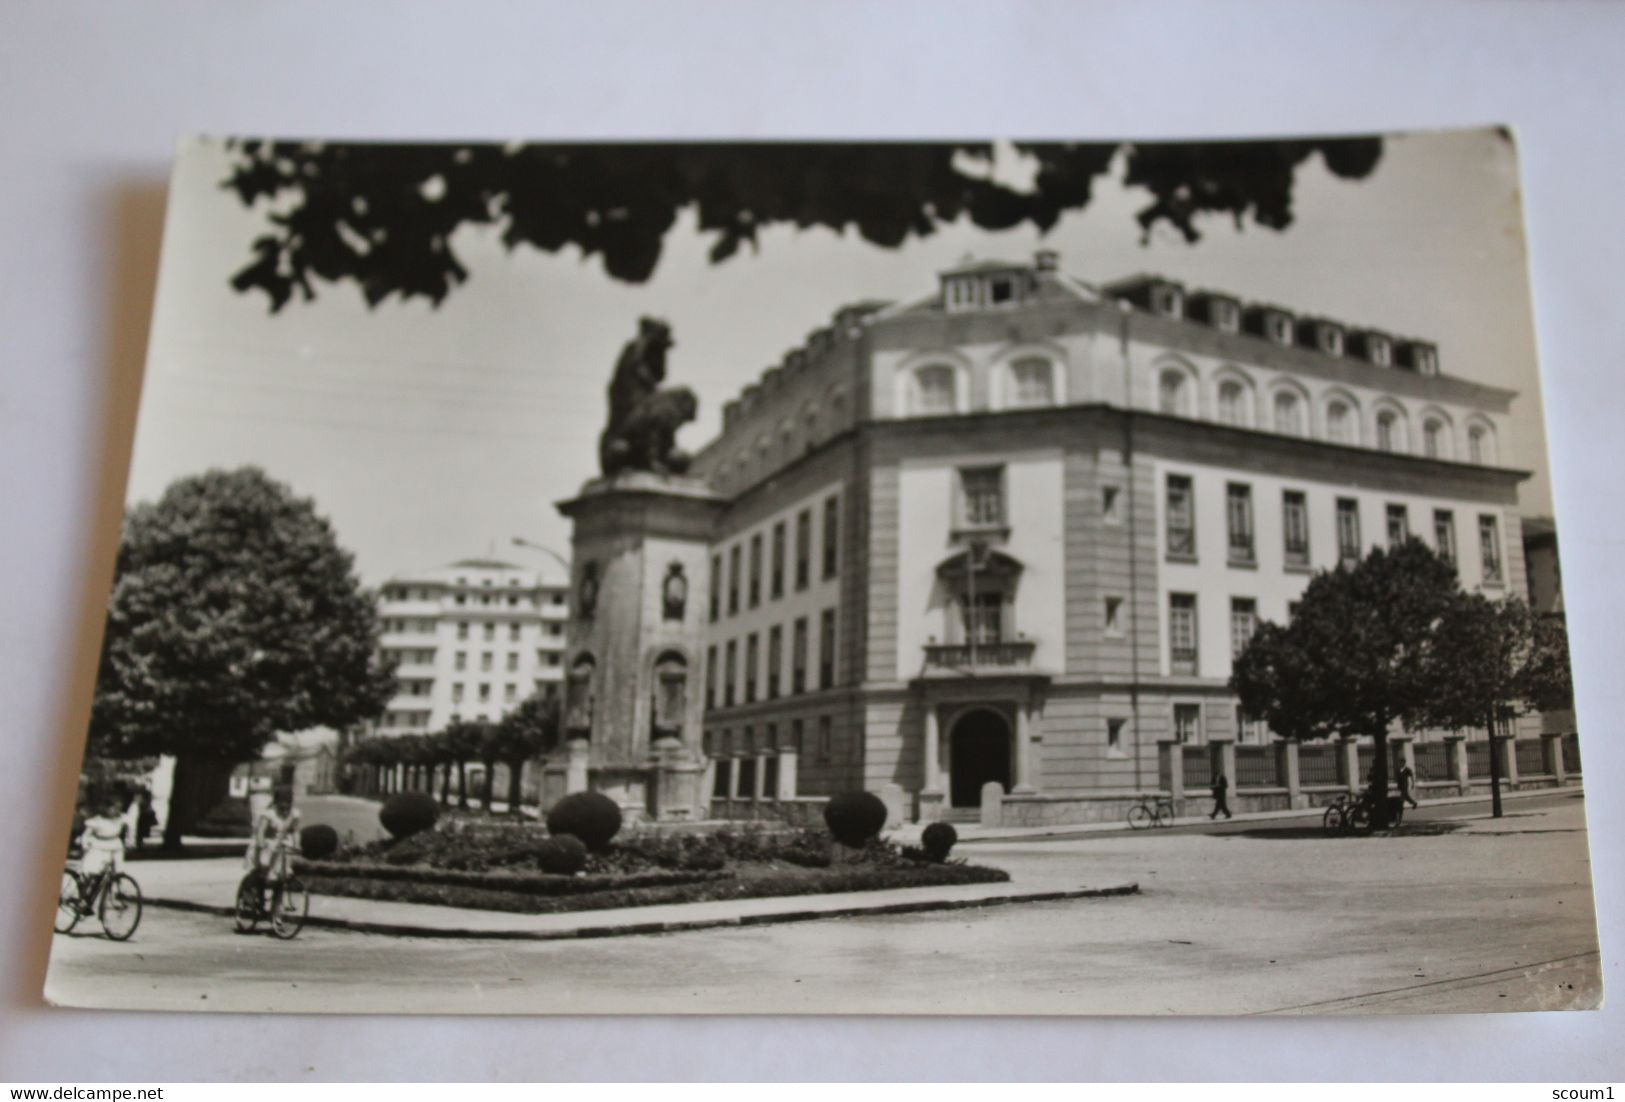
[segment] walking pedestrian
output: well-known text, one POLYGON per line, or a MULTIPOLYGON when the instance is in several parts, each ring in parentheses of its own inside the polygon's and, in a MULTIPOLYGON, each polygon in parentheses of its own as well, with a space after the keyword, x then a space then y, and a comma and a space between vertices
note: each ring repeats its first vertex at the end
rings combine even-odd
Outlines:
POLYGON ((1227 804, 1228 781, 1223 771, 1219 770, 1215 774, 1210 786, 1212 797, 1214 801, 1214 808, 1209 820, 1215 819, 1222 812, 1227 819, 1232 818, 1232 814, 1227 804))
POLYGON ((1413 794, 1413 787, 1415 779, 1414 772, 1408 763, 1401 761, 1396 773, 1396 779, 1400 797, 1413 808, 1418 808, 1419 804, 1413 794))

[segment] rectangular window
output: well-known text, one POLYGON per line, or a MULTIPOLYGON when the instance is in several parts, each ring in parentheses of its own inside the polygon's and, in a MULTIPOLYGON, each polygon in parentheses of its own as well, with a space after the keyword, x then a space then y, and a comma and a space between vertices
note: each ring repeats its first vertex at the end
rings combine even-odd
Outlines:
POLYGON ((493 656, 491 652, 484 652, 481 656, 481 671, 490 671, 493 667, 493 656))
POLYGON ((466 652, 459 651, 455 653, 454 660, 454 668, 459 671, 466 669, 467 663, 467 657, 466 652))
POLYGON ((513 623, 510 627, 510 641, 518 642, 521 637, 521 625, 513 623))
POLYGON ((495 624, 488 623, 483 626, 483 636, 486 641, 493 641, 495 636, 495 624))
POLYGON ((722 556, 718 554, 711 557, 709 604, 709 616, 710 622, 714 623, 719 620, 720 614, 722 575, 722 556))
POLYGON ((464 687, 462 683, 453 683, 451 698, 453 702, 459 702, 463 700, 464 694, 464 687))
POLYGON ((1390 550, 1396 549, 1406 542, 1409 537, 1408 508, 1404 505, 1395 505, 1391 504, 1386 507, 1386 525, 1388 546, 1390 550))
POLYGON ((504 701, 510 703, 516 701, 517 697, 517 685, 510 683, 504 686, 504 701))
POLYGON ((782 627, 774 624, 769 632, 766 679, 766 697, 770 700, 776 699, 780 694, 780 677, 782 662, 782 627))
POLYGON ((1306 495, 1300 491, 1283 491, 1283 523, 1284 561, 1287 566, 1306 567, 1310 564, 1308 513, 1306 495))
POLYGON ((963 612, 966 641, 981 644, 999 643, 1002 639, 1003 596, 995 593, 977 593, 973 597, 966 595, 961 604, 963 612))
POLYGON ((1171 674, 1195 676, 1198 672, 1197 604, 1195 595, 1187 593, 1171 593, 1169 597, 1169 633, 1171 674))
POLYGON ((822 539, 823 547, 823 580, 830 580, 838 575, 839 496, 831 496, 824 502, 822 539))
POLYGON ((729 557, 728 600, 728 615, 736 615, 739 611, 741 566, 742 562, 742 549, 737 543, 730 551, 729 557))
POLYGON ((753 609, 760 606, 763 547, 763 540, 760 534, 751 536, 750 545, 749 607, 753 609))
POLYGON ((1358 562, 1361 557, 1361 544, 1358 502, 1354 499, 1338 498, 1336 505, 1336 518, 1339 559, 1341 563, 1351 565, 1358 562))
POLYGON ((1121 495, 1119 487, 1114 485, 1104 485, 1102 489, 1102 514, 1105 524, 1121 524, 1121 495))
POLYGON ((1235 709, 1236 737, 1239 742, 1252 743, 1262 743, 1267 741, 1265 724, 1260 720, 1247 715, 1239 703, 1235 709))
POLYGON ((723 693, 724 706, 732 706, 735 702, 735 689, 737 666, 737 640, 730 640, 726 643, 725 652, 725 659, 723 693))
POLYGON ((1192 481, 1189 476, 1169 475, 1167 479, 1166 511, 1167 525, 1167 555, 1171 558, 1194 560, 1196 556, 1195 523, 1192 481))
POLYGON ((747 638, 746 646, 745 669, 744 702, 748 704, 755 702, 757 695, 758 651, 758 633, 750 633, 747 638))
POLYGON ((786 523, 781 521, 774 525, 772 538, 771 581, 770 597, 774 599, 782 597, 784 593, 786 549, 786 523))
POLYGON ((1232 598, 1230 620, 1232 651, 1232 659, 1238 658, 1248 645, 1257 627, 1257 607, 1256 600, 1249 598, 1232 598))
POLYGON ((466 640, 469 635, 469 624, 466 622, 459 622, 457 626, 457 638, 461 640, 466 640))
POLYGON ((831 716, 819 716, 818 755, 819 762, 829 763, 833 758, 833 726, 831 716))
POLYGON ((1497 519, 1494 515, 1484 514, 1479 516, 1479 534, 1483 580, 1489 584, 1501 584, 1503 580, 1500 542, 1497 519))
POLYGON ((791 721, 791 740, 790 749, 798 755, 804 752, 803 742, 804 738, 804 721, 798 718, 791 721))
POLYGON ((714 709, 716 705, 717 647, 713 645, 707 649, 706 661, 705 706, 707 710, 714 709))
POLYGON ((834 686, 836 644, 835 627, 836 614, 834 609, 827 609, 822 612, 820 630, 820 667, 819 680, 821 689, 827 689, 834 686))
POLYGON ((1453 511, 1448 510, 1434 510, 1434 527, 1435 547, 1438 555, 1447 562, 1454 564, 1456 560, 1453 511))
POLYGON ((1255 560, 1254 533, 1251 487, 1245 484, 1229 483, 1226 490, 1226 507, 1229 562, 1251 565, 1255 560))
POLYGON ((1127 756, 1123 746, 1123 731, 1126 725, 1126 720, 1119 718, 1112 718, 1107 720, 1107 747, 1109 755, 1115 757, 1127 756))
POLYGON ((806 671, 808 656, 808 639, 809 621, 805 616, 794 621, 793 630, 792 655, 792 680, 791 693, 798 694, 806 691, 806 671))
POLYGON ((960 470, 960 521, 963 528, 1000 528, 1007 524, 1003 490, 1004 474, 1002 467, 984 467, 960 470))
POLYGON ((801 511, 797 516, 796 533, 795 586, 797 591, 805 590, 810 581, 811 532, 812 514, 810 509, 801 511))
POLYGON ((1109 636, 1121 636, 1123 632, 1121 620, 1121 610, 1123 601, 1122 597, 1105 597, 1104 602, 1104 633, 1109 636))
POLYGON ((481 683, 479 686, 479 700, 482 702, 489 701, 491 693, 491 685, 488 683, 481 683))
POLYGON ((507 657, 507 668, 509 672, 517 672, 518 668, 519 657, 517 653, 510 653, 507 657))
POLYGON ((1199 744, 1201 740, 1201 705, 1192 703, 1174 704, 1174 728, 1175 736, 1180 743, 1190 745, 1199 744))

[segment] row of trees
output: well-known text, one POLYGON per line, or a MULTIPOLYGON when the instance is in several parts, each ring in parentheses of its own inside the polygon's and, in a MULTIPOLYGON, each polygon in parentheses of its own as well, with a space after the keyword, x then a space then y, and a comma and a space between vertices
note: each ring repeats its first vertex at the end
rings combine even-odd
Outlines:
POLYGON ((478 761, 483 767, 482 807, 489 812, 493 804, 495 766, 502 763, 508 770, 507 804, 511 813, 518 815, 522 798, 521 784, 524 764, 554 749, 559 743, 560 713, 556 696, 536 694, 496 722, 477 720, 456 722, 436 733, 372 739, 350 745, 343 762, 351 777, 361 770, 387 771, 401 767, 421 777, 431 792, 438 783, 442 805, 450 803, 453 775, 455 771, 459 806, 469 807, 467 766, 478 761))
MULTIPOLYGON (((1516 596, 1497 600, 1461 588, 1456 567, 1414 538, 1395 548, 1374 550, 1360 563, 1317 574, 1309 583, 1289 623, 1263 623, 1234 664, 1231 685, 1245 711, 1285 738, 1368 737, 1376 744, 1373 785, 1381 793, 1388 787, 1387 738, 1396 723, 1411 729, 1500 729, 1521 710, 1558 710, 1571 706, 1572 692, 1567 644, 1561 617, 1536 615, 1516 596)), ((1494 815, 1501 815, 1499 754, 1491 754, 1494 815)))

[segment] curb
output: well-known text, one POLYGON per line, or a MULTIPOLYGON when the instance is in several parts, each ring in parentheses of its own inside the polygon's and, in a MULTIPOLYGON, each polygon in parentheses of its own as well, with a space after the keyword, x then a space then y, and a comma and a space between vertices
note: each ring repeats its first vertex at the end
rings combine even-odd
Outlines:
MULTIPOLYGON (((787 924, 827 919, 959 910, 1004 905, 1140 895, 1138 883, 1105 888, 1065 890, 994 896, 973 899, 925 900, 863 906, 857 905, 827 910, 803 910, 707 919, 665 921, 538 931, 444 928, 317 916, 307 917, 306 926, 394 936, 496 940, 559 941, 675 933, 721 928, 787 924)), ((142 902, 160 908, 233 917, 233 908, 181 900, 147 897, 142 902)))

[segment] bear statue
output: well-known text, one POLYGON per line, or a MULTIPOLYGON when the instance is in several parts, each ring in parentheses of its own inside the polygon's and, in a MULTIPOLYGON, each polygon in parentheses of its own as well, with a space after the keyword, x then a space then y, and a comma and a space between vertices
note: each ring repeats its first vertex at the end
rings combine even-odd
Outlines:
POLYGON ((666 370, 666 354, 673 344, 669 325, 660 319, 646 317, 640 320, 639 332, 621 351, 608 389, 609 419, 600 439, 601 472, 607 477, 625 471, 644 471, 661 474, 680 474, 686 471, 691 458, 674 446, 677 430, 696 417, 698 404, 695 394, 687 387, 662 387, 666 370))

